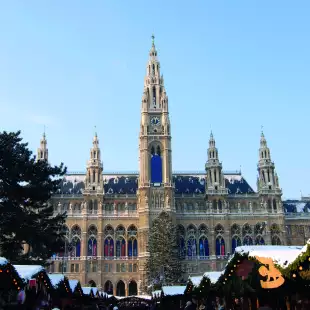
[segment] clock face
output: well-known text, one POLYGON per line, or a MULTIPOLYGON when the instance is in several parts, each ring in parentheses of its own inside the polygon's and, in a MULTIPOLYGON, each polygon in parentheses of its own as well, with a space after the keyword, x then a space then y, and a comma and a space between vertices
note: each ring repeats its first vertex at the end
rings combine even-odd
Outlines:
POLYGON ((159 117, 155 116, 157 117, 152 117, 151 122, 151 124, 156 126, 160 125, 160 121, 159 117))

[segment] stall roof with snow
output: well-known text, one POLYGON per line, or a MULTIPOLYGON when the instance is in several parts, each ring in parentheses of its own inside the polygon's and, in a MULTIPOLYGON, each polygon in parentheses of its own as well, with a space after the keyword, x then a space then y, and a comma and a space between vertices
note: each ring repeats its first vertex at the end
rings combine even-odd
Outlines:
POLYGON ((45 270, 42 266, 38 265, 14 265, 14 267, 19 275, 23 280, 27 282, 28 281, 34 277, 39 273, 43 271, 45 272, 45 270))
POLYGON ((183 295, 186 288, 186 286, 163 286, 162 289, 163 295, 166 296, 170 296, 183 295))
POLYGON ((280 266, 284 268, 295 260, 303 250, 303 246, 262 246, 246 246, 236 247, 234 255, 238 254, 243 256, 244 255, 252 258, 259 257, 272 258, 273 262, 280 266))

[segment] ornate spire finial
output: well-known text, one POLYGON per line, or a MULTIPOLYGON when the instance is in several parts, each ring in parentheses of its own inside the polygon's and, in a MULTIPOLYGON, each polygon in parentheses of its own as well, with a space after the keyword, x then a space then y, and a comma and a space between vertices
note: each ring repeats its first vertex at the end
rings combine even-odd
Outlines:
POLYGON ((46 136, 46 129, 45 131, 46 127, 44 124, 43 137, 45 140, 46 136))
POLYGON ((96 124, 94 127, 95 133, 95 137, 97 137, 97 133, 96 124))
POLYGON ((156 46, 155 45, 154 41, 155 37, 153 33, 151 37, 152 39, 152 46, 156 46))
POLYGON ((261 125, 261 135, 264 136, 264 132, 263 131, 264 127, 265 126, 261 125))

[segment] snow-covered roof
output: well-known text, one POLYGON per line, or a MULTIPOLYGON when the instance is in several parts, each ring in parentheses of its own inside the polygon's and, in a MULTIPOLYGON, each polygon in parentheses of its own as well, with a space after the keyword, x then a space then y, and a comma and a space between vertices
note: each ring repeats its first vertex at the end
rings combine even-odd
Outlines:
POLYGON ((6 258, 2 257, 0 257, 0 266, 8 264, 8 260, 6 258))
POLYGON ((186 288, 186 286, 163 286, 162 289, 164 295, 167 296, 183 295, 186 288))
POLYGON ((208 277, 210 280, 211 284, 215 284, 223 273, 223 271, 221 272, 206 272, 204 275, 204 277, 208 277))
POLYGON ((53 287, 55 288, 59 285, 61 281, 64 281, 65 277, 63 274, 48 274, 48 276, 50 280, 53 287))
POLYGON ((198 287, 200 284, 203 277, 203 275, 199 276, 191 276, 190 275, 189 280, 192 282, 193 286, 198 287))
POLYGON ((84 295, 90 295, 92 291, 92 287, 82 287, 82 291, 84 295))
POLYGON ((189 277, 189 279, 192 283, 194 287, 198 287, 200 284, 204 276, 210 279, 211 284, 215 284, 218 280, 221 275, 222 275, 224 271, 221 272, 205 272, 203 275, 199 276, 195 276, 189 277))
POLYGON ((156 290, 152 292, 152 296, 155 297, 162 295, 161 294, 161 290, 156 290))
POLYGON ((67 281, 69 282, 69 284, 70 288, 73 293, 76 288, 79 282, 79 281, 74 279, 72 280, 67 281))
POLYGON ((26 281, 30 280, 35 275, 42 271, 44 271, 44 269, 42 266, 38 265, 13 265, 20 277, 21 278, 26 281))
POLYGON ((250 257, 262 257, 271 258, 277 264, 283 267, 285 267, 289 264, 293 262, 303 250, 303 246, 262 246, 243 246, 235 248, 235 253, 238 253, 242 255, 246 254, 250 257))

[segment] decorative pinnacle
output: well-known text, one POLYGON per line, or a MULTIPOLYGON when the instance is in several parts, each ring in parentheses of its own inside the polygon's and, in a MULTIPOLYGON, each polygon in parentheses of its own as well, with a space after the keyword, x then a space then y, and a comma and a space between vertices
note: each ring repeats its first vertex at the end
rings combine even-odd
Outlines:
POLYGON ((156 46, 155 45, 154 41, 155 37, 153 33, 151 37, 152 39, 152 46, 156 46))
POLYGON ((95 132, 95 137, 97 137, 97 134, 96 125, 94 126, 95 132))
POLYGON ((44 140, 46 137, 46 129, 45 131, 46 128, 44 124, 43 138, 44 140))

